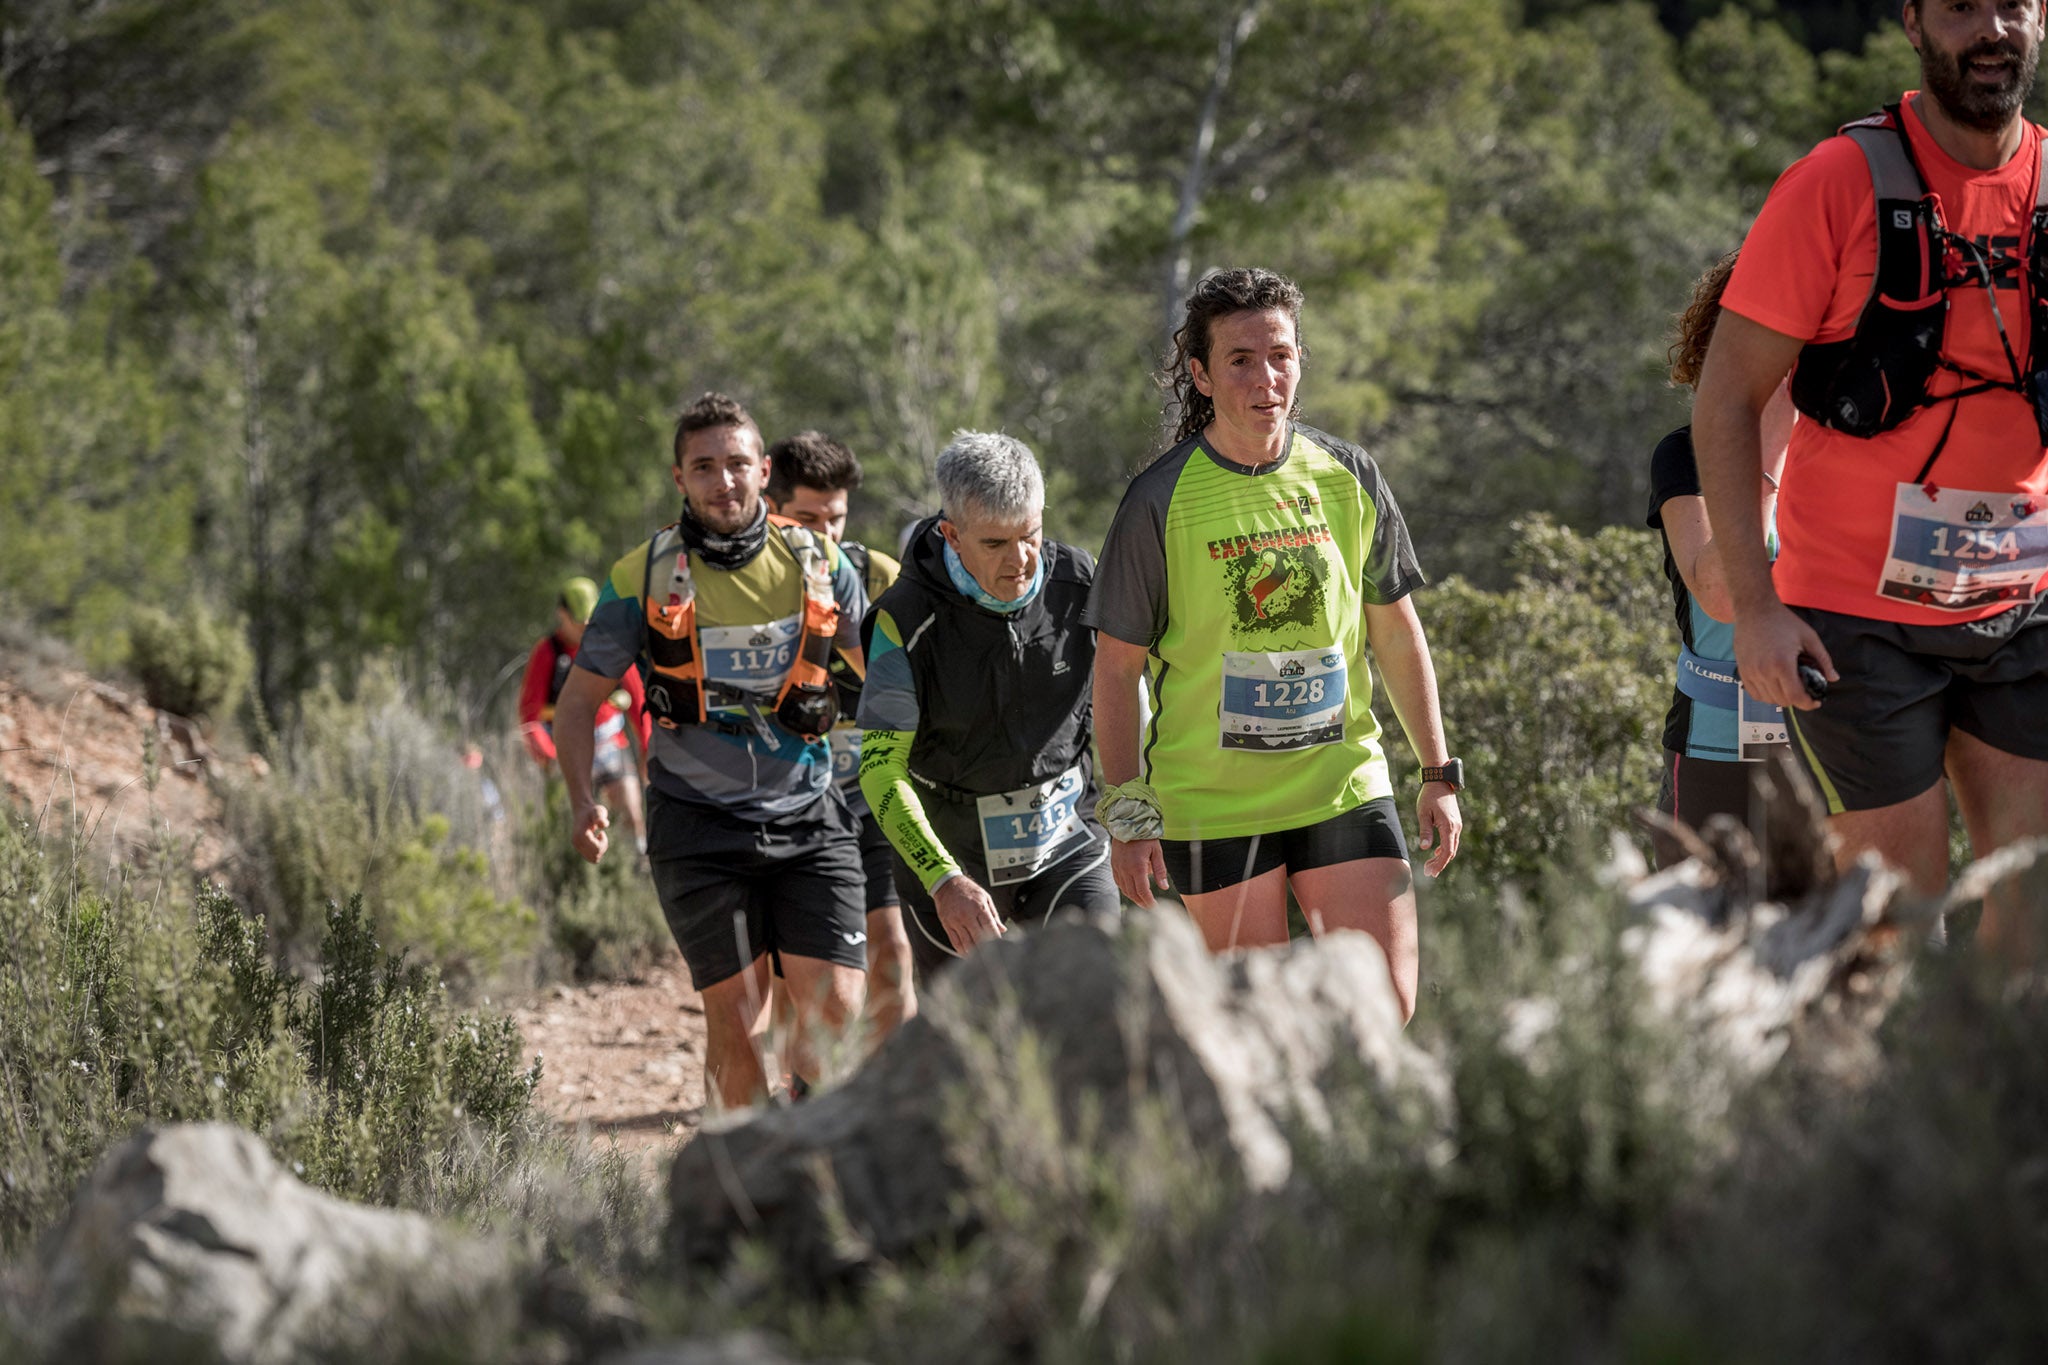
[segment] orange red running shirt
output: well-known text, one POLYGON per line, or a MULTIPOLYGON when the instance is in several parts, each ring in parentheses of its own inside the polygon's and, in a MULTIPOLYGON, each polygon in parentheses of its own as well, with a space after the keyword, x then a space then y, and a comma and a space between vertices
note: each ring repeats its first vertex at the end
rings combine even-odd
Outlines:
MULTIPOLYGON (((1939 440, 1954 405, 1937 399, 1969 382, 1942 368, 1929 386, 1936 400, 1890 432, 1863 440, 1802 420, 1795 425, 1777 509, 1781 548, 1773 576, 1785 603, 1913 624, 1945 624, 1991 616, 2009 603, 1946 611, 1877 594, 1891 536, 1896 485, 1914 479, 1939 440)), ((1877 254, 1874 194, 1865 156, 1852 140, 1836 135, 1786 170, 1775 185, 1749 234, 1722 306, 1780 334, 1811 341, 1834 341, 1852 334, 1869 292, 1877 254)), ((1913 153, 1950 231, 2019 255, 2035 199, 2042 129, 2026 121, 2020 147, 2004 166, 1985 172, 1965 167, 1942 152, 1911 105, 1916 92, 1907 92, 1903 108, 1913 153)), ((1953 429, 1928 479, 1944 487, 2006 493, 2048 494, 2048 461, 2030 404, 2014 392, 1996 390, 1961 399, 1953 429)), ((1944 357, 1987 377, 2011 380, 1986 290, 1974 285, 1950 289, 1944 357)), ((2015 356, 2024 368, 2028 359, 2029 323, 2019 272, 1999 278, 1996 302, 2015 356)))

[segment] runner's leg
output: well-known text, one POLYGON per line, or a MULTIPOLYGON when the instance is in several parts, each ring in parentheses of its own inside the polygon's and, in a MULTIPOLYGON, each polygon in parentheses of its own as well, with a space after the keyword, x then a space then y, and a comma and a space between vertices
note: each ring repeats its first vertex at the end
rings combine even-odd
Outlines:
POLYGON ((1872 809, 1841 812, 1828 816, 1828 828, 1835 841, 1834 854, 1837 869, 1847 871, 1864 852, 1874 852, 1903 872, 1915 890, 1926 896, 1939 896, 1947 886, 1949 861, 1947 781, 1939 780, 1913 798, 1872 809))
MULTIPOLYGON (((1964 731, 1956 729, 1952 734, 1946 756, 1963 819, 1969 832, 1973 856, 1980 858, 2023 839, 2048 836, 2048 763, 2002 751, 1964 731)), ((2037 929, 2025 906, 2006 895, 1987 899, 1978 938, 1989 948, 2017 964, 2031 964, 2038 958, 2037 929)))
POLYGON ((798 1080, 812 1086, 824 1079, 823 1065, 829 1046, 850 1033, 863 1005, 868 954, 866 924, 866 883, 859 844, 859 822, 836 791, 827 789, 807 810, 782 820, 777 827, 787 841, 774 855, 776 867, 762 882, 761 893, 768 912, 769 931, 795 1018, 786 1059, 794 1091, 798 1080))
POLYGON ((637 777, 629 773, 605 784, 601 790, 601 798, 611 807, 619 812, 633 840, 635 849, 644 853, 647 841, 640 786, 637 777))
POLYGON ((1385 953, 1404 1023, 1413 1016, 1419 977, 1419 950, 1413 873, 1405 858, 1377 857, 1297 871, 1291 877, 1292 887, 1314 934, 1343 930, 1362 931, 1372 936, 1385 953))
POLYGON ((765 1023, 768 983, 768 960, 764 953, 738 974, 703 989, 707 1031, 706 1068, 708 1087, 726 1110, 733 1110, 757 1103, 767 1098, 767 1083, 758 1040, 765 1023))
POLYGON ((898 889, 902 896, 901 917, 910 944, 917 977, 929 988, 934 975, 958 958, 944 930, 931 897, 917 882, 914 874, 898 855, 898 889))
POLYGON ((705 1064, 707 1092, 732 1108, 754 1103, 767 1092, 759 1048, 768 991, 767 927, 754 892, 760 868, 758 825, 675 800, 656 788, 649 801, 650 872, 662 911, 705 1007, 708 1031, 705 1064))
POLYGON ((879 1046, 903 1021, 916 1015, 917 1007, 913 974, 912 946, 899 904, 886 904, 870 909, 867 915, 868 974, 866 1019, 872 1046, 879 1046))
POLYGON ((1948 787, 1943 775, 1950 732, 1955 658, 1925 649, 1932 641, 1900 624, 1801 607, 1794 610, 1817 632, 1841 675, 1817 710, 1786 712, 1794 748, 1827 805, 1837 868, 1848 869, 1865 851, 1875 851, 1904 873, 1917 891, 1936 896, 1946 887, 1948 867, 1948 787))
POLYGON ((1213 954, 1238 948, 1284 944, 1288 939, 1286 904, 1286 868, 1277 866, 1248 880, 1219 890, 1200 894, 1183 894, 1183 902, 1213 954))
POLYGON ((835 1043, 846 1036, 861 1012, 866 976, 864 969, 785 953, 782 957, 785 986, 794 1005, 796 1025, 789 1060, 792 1076, 814 1085, 824 1078, 824 1059, 835 1043))
POLYGON ((861 862, 865 886, 868 973, 865 1017, 870 1047, 876 1047, 906 1019, 916 1014, 912 945, 899 904, 901 898, 894 871, 893 848, 871 813, 859 817, 861 862))
POLYGON ((1047 868, 1016 889, 1005 922, 1034 929, 1062 909, 1117 912, 1122 902, 1109 866, 1109 843, 1106 835, 1047 868))

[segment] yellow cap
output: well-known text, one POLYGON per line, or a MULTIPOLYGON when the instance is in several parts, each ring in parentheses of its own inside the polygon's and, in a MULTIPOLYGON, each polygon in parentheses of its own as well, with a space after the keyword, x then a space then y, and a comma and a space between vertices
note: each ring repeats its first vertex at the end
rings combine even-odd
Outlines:
POLYGON ((597 585, 587 576, 571 576, 562 583, 559 596, 560 605, 578 622, 587 623, 597 603, 599 592, 597 585))

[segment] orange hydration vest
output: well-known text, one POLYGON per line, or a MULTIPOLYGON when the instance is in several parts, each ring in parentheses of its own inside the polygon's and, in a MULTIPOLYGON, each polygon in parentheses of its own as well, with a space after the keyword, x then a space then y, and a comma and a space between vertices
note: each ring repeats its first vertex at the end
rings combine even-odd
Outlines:
MULTIPOLYGON (((642 591, 646 628, 644 652, 652 668, 646 687, 646 709, 659 725, 672 730, 683 724, 710 724, 732 732, 754 731, 773 741, 750 696, 705 679, 690 557, 677 523, 659 530, 649 546, 642 591), (711 717, 711 705, 746 707, 755 720, 748 726, 711 717), (665 591, 654 590, 665 580, 665 591)), ((810 529, 787 518, 771 515, 768 520, 801 569, 801 634, 788 671, 774 700, 773 719, 806 741, 818 739, 831 729, 840 712, 829 669, 840 614, 833 590, 828 543, 810 529)))

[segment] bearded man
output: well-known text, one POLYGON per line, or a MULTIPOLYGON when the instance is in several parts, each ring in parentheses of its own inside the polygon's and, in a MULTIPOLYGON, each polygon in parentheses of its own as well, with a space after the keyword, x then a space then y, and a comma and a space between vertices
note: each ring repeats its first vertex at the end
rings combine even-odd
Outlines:
MULTIPOLYGON (((2043 129, 2022 117, 2044 34, 2043 0, 1907 0, 1902 22, 1922 61, 1922 89, 1840 131, 1786 171, 1764 205, 1730 280, 1700 380, 1694 419, 1699 472, 1732 598, 1739 675, 1753 697, 1789 708, 1794 747, 1826 798, 1840 863, 1872 850, 1898 865, 1924 894, 1947 885, 1950 789, 1979 856, 2048 829, 2048 614, 2037 605, 2048 558, 2048 196, 2043 184, 2043 129), (1778 493, 1779 558, 1769 561, 1756 511, 1760 487, 1759 417, 1787 372, 1798 413, 1778 493)), ((2030 930, 2017 906, 1990 905, 1982 938, 2019 957, 2031 956, 2030 930)))

